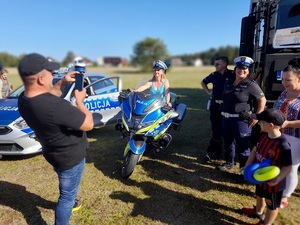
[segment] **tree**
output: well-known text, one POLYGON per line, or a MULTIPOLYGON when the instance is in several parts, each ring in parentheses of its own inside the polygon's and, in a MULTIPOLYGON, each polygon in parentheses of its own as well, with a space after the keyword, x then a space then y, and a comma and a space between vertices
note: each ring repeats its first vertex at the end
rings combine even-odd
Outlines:
POLYGON ((0 55, 0 65, 1 63, 3 67, 16 67, 18 65, 19 61, 18 57, 15 56, 5 52, 1 52, 0 55))
POLYGON ((152 70, 152 66, 151 66, 154 60, 158 59, 163 60, 167 60, 169 57, 166 46, 160 39, 157 39, 148 37, 143 40, 135 44, 135 45, 133 49, 133 56, 131 57, 131 61, 132 65, 136 65, 140 66, 142 71, 144 72, 148 72, 152 70))
POLYGON ((64 60, 62 62, 62 66, 68 66, 71 61, 72 63, 75 57, 76 57, 74 53, 71 51, 69 51, 66 56, 64 60))

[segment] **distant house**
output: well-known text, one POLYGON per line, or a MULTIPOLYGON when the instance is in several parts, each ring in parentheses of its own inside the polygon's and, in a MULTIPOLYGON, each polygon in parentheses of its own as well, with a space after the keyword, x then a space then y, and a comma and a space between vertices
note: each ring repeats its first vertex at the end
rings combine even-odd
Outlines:
POLYGON ((97 65, 102 66, 110 66, 117 67, 124 66, 128 64, 128 60, 120 57, 98 57, 96 61, 97 65))
POLYGON ((171 65, 174 66, 182 66, 183 64, 183 62, 181 58, 179 57, 174 57, 172 58, 171 59, 171 65))
POLYGON ((84 62, 85 60, 86 66, 91 66, 95 63, 93 61, 85 57, 83 57, 84 62))
POLYGON ((196 67, 200 67, 203 66, 203 61, 199 58, 198 58, 193 61, 193 65, 196 67))

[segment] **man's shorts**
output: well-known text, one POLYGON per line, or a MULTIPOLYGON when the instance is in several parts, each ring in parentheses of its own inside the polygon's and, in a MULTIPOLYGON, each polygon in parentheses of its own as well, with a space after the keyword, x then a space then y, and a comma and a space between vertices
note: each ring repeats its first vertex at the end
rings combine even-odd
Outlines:
POLYGON ((262 198, 265 198, 266 206, 267 204, 268 209, 273 210, 277 210, 275 209, 280 207, 283 191, 280 191, 276 193, 270 193, 264 190, 263 189, 263 188, 258 185, 256 185, 256 195, 262 198))

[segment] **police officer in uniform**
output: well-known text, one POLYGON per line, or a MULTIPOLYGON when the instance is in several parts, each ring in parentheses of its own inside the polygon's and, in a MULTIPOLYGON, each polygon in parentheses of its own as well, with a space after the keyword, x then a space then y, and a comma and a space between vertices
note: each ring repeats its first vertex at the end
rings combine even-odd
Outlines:
POLYGON ((221 97, 224 87, 226 79, 234 77, 233 70, 227 69, 228 62, 228 58, 225 56, 220 56, 214 59, 214 65, 217 70, 206 77, 202 80, 201 85, 203 89, 210 97, 210 105, 209 109, 210 111, 210 117, 212 132, 212 137, 210 141, 210 144, 207 149, 207 153, 204 158, 204 162, 210 161, 212 159, 219 159, 222 152, 222 120, 221 109, 223 101, 221 97), (212 90, 210 90, 207 85, 210 83, 212 84, 212 90))
POLYGON ((235 163, 235 155, 239 160, 240 168, 244 167, 251 150, 250 149, 250 143, 251 129, 258 121, 254 119, 248 119, 243 116, 251 114, 251 106, 250 102, 255 98, 257 103, 256 112, 253 113, 259 113, 263 111, 266 103, 266 99, 263 92, 257 83, 249 79, 250 67, 253 61, 250 57, 244 56, 240 56, 234 59, 235 65, 234 72, 235 70, 235 77, 227 80, 225 84, 224 91, 222 95, 223 103, 222 113, 223 119, 223 134, 225 153, 225 158, 226 162, 223 164, 218 166, 217 169, 225 171, 233 168, 235 163))

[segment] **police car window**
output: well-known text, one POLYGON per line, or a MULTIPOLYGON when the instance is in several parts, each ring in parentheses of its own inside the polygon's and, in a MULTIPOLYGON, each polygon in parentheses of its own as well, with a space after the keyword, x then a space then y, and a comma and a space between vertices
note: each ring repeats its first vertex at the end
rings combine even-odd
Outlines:
POLYGON ((25 89, 23 85, 19 87, 12 92, 10 94, 7 98, 13 99, 14 98, 18 98, 19 96, 24 90, 25 89))
POLYGON ((103 82, 105 82, 105 86, 110 86, 115 84, 111 81, 113 80, 108 79, 103 82))
POLYGON ((105 86, 105 85, 104 81, 101 81, 93 85, 94 91, 96 94, 100 94, 102 91, 102 90, 105 86))
POLYGON ((104 76, 89 76, 90 82, 93 83, 98 80, 104 78, 104 76))
MULTIPOLYGON (((97 82, 98 83, 92 85, 93 91, 94 89, 95 94, 99 94, 103 93, 103 88, 105 88, 105 86, 106 86, 104 81, 101 81, 97 82)), ((106 78, 103 76, 89 76, 90 82, 93 83, 101 79, 106 78)))

